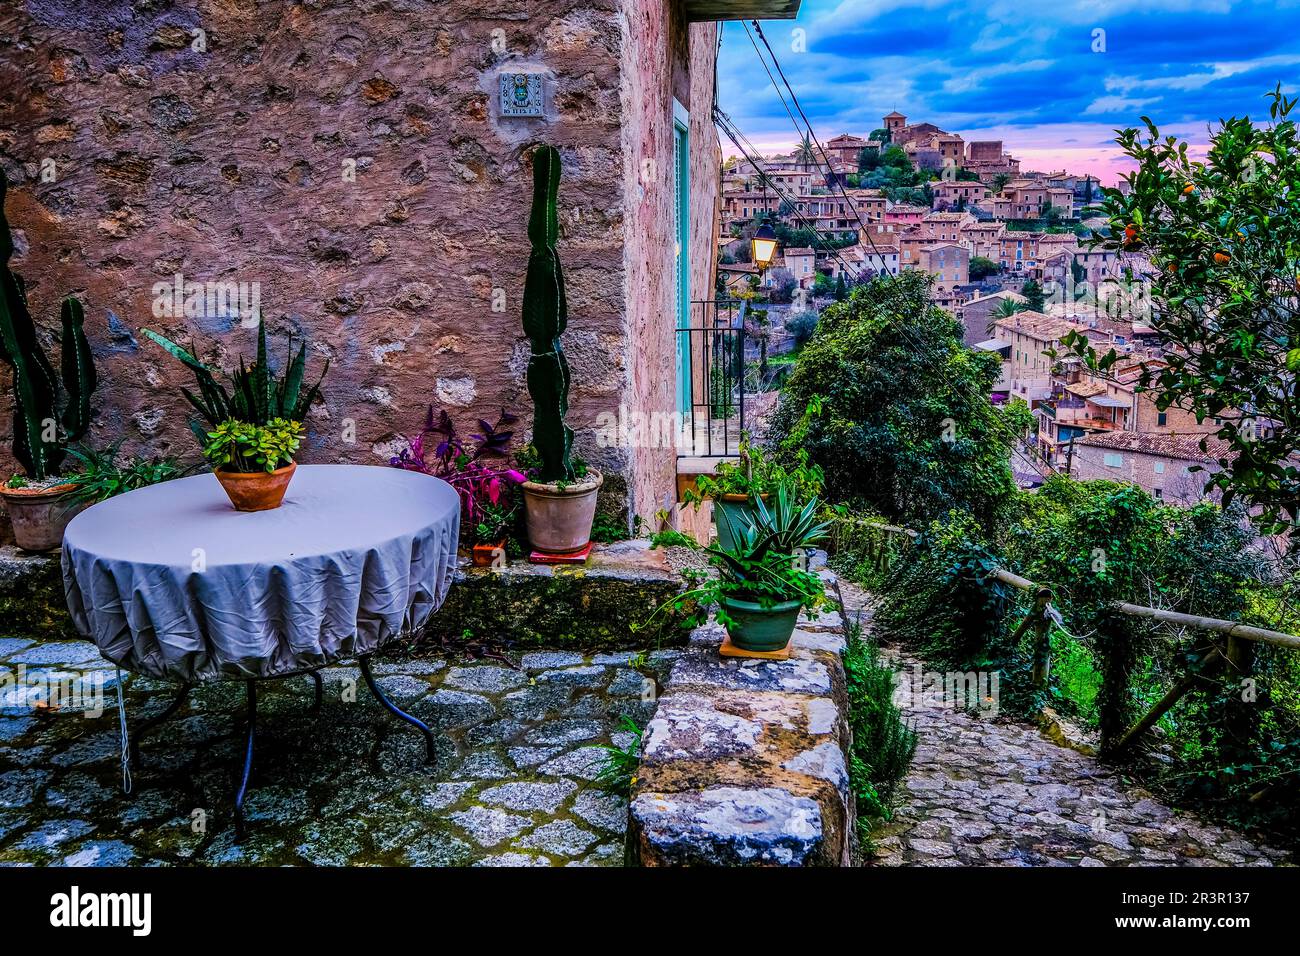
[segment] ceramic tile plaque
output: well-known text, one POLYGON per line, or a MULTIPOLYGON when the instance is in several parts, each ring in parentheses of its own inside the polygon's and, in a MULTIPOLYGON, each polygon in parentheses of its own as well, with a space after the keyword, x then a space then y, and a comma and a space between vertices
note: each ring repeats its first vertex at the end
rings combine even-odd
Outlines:
POLYGON ((505 72, 500 75, 500 116, 505 117, 543 117, 543 91, 541 75, 537 73, 505 72))

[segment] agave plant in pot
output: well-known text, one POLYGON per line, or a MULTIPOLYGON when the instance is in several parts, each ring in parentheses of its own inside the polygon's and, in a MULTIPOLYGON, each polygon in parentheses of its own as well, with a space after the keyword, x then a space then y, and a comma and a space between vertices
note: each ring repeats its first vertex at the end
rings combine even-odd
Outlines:
POLYGON ((729 524, 732 543, 729 547, 715 546, 706 549, 716 573, 708 577, 697 571, 694 586, 663 606, 684 611, 712 608, 718 621, 726 628, 732 647, 745 652, 769 654, 783 650, 788 644, 801 610, 815 611, 826 602, 823 580, 807 567, 807 552, 825 537, 828 525, 815 520, 819 503, 815 497, 801 507, 795 503, 793 487, 784 483, 774 491, 771 509, 763 498, 756 498, 753 512, 740 512, 734 519, 724 511, 719 516, 720 523, 729 524))
POLYGON ((303 342, 295 356, 291 340, 283 370, 278 380, 270 367, 264 322, 259 319, 257 359, 250 367, 241 358, 238 370, 231 374, 229 390, 218 381, 210 369, 194 354, 149 329, 144 333, 192 370, 200 394, 182 388, 182 393, 203 418, 190 423, 215 474, 237 511, 267 511, 280 506, 296 468, 295 457, 304 433, 302 423, 318 393, 328 367, 328 361, 319 381, 309 388, 303 388, 308 344, 303 342))
POLYGON ((529 541, 538 552, 558 557, 581 554, 589 547, 598 491, 603 481, 601 473, 571 458, 573 431, 565 423, 570 373, 560 340, 568 322, 563 271, 555 248, 558 237, 557 195, 560 176, 560 155, 552 146, 542 146, 533 152, 534 192, 528 229, 531 251, 524 289, 522 324, 531 345, 526 384, 534 406, 532 445, 518 458, 529 478, 522 486, 529 541))
POLYGON ((81 438, 90 426, 90 401, 97 383, 90 347, 84 332, 84 314, 80 300, 67 296, 61 305, 61 374, 57 376, 41 345, 28 305, 23 279, 7 267, 15 247, 2 209, 8 182, 0 170, 0 357, 13 368, 13 455, 24 468, 25 476, 15 475, 0 490, 19 547, 31 551, 45 551, 60 547, 65 526, 83 505, 68 494, 74 489, 65 479, 63 468, 69 444, 81 438))

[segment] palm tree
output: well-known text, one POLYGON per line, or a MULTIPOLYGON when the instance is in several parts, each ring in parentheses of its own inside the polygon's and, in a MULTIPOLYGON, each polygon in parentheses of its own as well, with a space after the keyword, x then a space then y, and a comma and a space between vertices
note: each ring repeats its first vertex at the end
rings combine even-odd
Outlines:
POLYGON ((813 146, 809 135, 803 135, 795 152, 795 157, 805 171, 816 162, 816 158, 813 146))
POLYGON ((1004 299, 991 314, 992 319, 999 319, 1012 316, 1020 312, 1028 310, 1029 307, 1027 302, 1022 302, 1009 299, 1004 299))
POLYGON ((1005 298, 999 303, 998 307, 989 314, 987 334, 996 334, 996 324, 999 320, 1013 316, 1020 312, 1028 310, 1028 302, 1019 302, 1009 298, 1005 298))

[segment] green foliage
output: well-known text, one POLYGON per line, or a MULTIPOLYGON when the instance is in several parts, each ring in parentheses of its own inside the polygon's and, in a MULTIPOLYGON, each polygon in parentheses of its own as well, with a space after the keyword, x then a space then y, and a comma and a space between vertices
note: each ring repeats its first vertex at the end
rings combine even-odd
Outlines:
POLYGON ((598 512, 594 519, 590 539, 602 543, 610 543, 629 540, 640 535, 642 528, 642 520, 639 515, 633 517, 631 530, 623 517, 598 512))
POLYGON ((300 445, 303 432, 302 423, 275 417, 264 425, 259 425, 232 419, 218 424, 214 430, 208 433, 208 441, 204 448, 204 454, 215 469, 246 473, 258 471, 272 472, 291 463, 300 445))
MULTIPOLYGON (((288 339, 284 369, 278 381, 270 367, 264 319, 259 317, 256 361, 249 367, 241 355, 238 369, 228 376, 229 389, 221 384, 208 366, 198 359, 193 348, 187 350, 152 330, 145 329, 143 333, 192 370, 199 393, 183 388, 182 393, 210 428, 231 421, 263 426, 280 419, 302 423, 318 395, 329 366, 328 359, 317 383, 303 390, 307 355, 307 341, 302 342, 295 356, 292 347, 292 337, 288 339)), ((191 427, 202 444, 206 444, 207 431, 199 422, 192 422, 191 427)))
POLYGON ((975 515, 989 525, 1016 490, 1007 455, 1018 433, 1033 423, 1023 406, 997 410, 986 400, 1001 370, 998 356, 965 348, 963 327, 950 314, 930 304, 931 277, 919 271, 911 271, 894 278, 856 287, 847 302, 832 304, 822 311, 817 335, 802 349, 773 419, 772 436, 780 452, 791 459, 803 449, 824 472, 827 498, 882 516, 894 524, 923 523, 956 507, 975 515))
POLYGON ((541 460, 535 479, 543 483, 572 482, 576 477, 570 457, 574 431, 564 421, 568 408, 570 372, 560 341, 568 320, 563 270, 556 250, 559 234, 557 204, 561 167, 560 155, 554 147, 543 145, 533 151, 534 192, 528 230, 531 247, 523 298, 523 329, 530 342, 530 354, 527 372, 527 387, 534 404, 533 443, 541 460))
POLYGON ((750 442, 746 434, 740 442, 737 462, 719 461, 712 475, 700 475, 696 482, 696 489, 687 489, 683 496, 684 503, 694 504, 697 509, 704 498, 720 498, 725 495, 744 495, 750 497, 769 495, 784 487, 801 504, 821 494, 824 476, 819 466, 809 464, 807 452, 798 451, 792 457, 792 463, 788 466, 750 442))
POLYGON ((701 547, 693 536, 671 529, 665 529, 652 535, 650 539, 651 548, 672 547, 685 547, 696 551, 701 547))
MULTIPOLYGON (((1300 435, 1293 426, 1295 373, 1300 370, 1300 208, 1300 139, 1291 116, 1297 101, 1287 99, 1278 87, 1270 96, 1270 125, 1256 127, 1247 117, 1227 119, 1213 135, 1205 161, 1193 161, 1187 143, 1165 136, 1144 116, 1145 136, 1134 128, 1121 131, 1117 142, 1138 167, 1128 178, 1130 195, 1106 187, 1102 204, 1109 235, 1097 241, 1103 248, 1147 252, 1157 272, 1149 287, 1153 308, 1150 324, 1169 345, 1161 364, 1143 363, 1140 385, 1154 393, 1158 409, 1178 406, 1194 413, 1200 421, 1215 417, 1225 422, 1217 435, 1231 447, 1209 485, 1222 491, 1225 504, 1240 498, 1255 511, 1262 533, 1294 532, 1300 523, 1300 435), (1280 424, 1261 433, 1252 426, 1260 418, 1280 424)), ((1066 344, 1103 371, 1119 360, 1113 349, 1101 356, 1079 335, 1066 344)))
POLYGON ((1042 313, 1045 306, 1045 293, 1041 284, 1033 279, 1029 279, 1021 286, 1020 293, 1025 299, 1025 309, 1042 313))
POLYGON ((895 671, 882 661, 877 643, 862 639, 860 627, 855 626, 843 655, 849 709, 848 713, 852 742, 849 758, 850 783, 856 800, 859 826, 864 839, 873 822, 892 817, 892 805, 899 782, 906 773, 916 748, 916 732, 905 724, 894 701, 895 671))
POLYGON ((620 747, 616 744, 604 744, 598 746, 605 751, 606 758, 593 781, 597 786, 611 792, 627 796, 635 782, 643 741, 643 732, 631 717, 625 714, 619 717, 618 725, 624 733, 631 735, 632 739, 626 747, 620 747))
POLYGON ((105 449, 95 450, 72 447, 67 452, 77 461, 78 471, 67 479, 76 488, 68 494, 75 501, 92 504, 129 491, 181 477, 186 473, 174 457, 148 458, 133 456, 123 464, 118 464, 119 444, 105 449))
POLYGON ((797 347, 802 347, 812 336, 816 329, 818 321, 818 314, 815 310, 807 309, 794 314, 787 319, 785 327, 797 347))
POLYGON ((37 329, 29 310, 24 281, 7 267, 14 250, 9 224, 3 209, 9 181, 0 169, 0 357, 13 369, 13 454, 30 478, 38 482, 59 474, 70 443, 84 436, 90 425, 90 402, 97 383, 91 350, 84 331, 84 315, 81 301, 69 295, 61 303, 61 374, 58 378, 38 339, 37 329))
POLYGON ((978 281, 997 274, 1001 270, 998 262, 983 256, 972 256, 969 263, 969 276, 972 281, 978 281))
POLYGON ((519 512, 519 504, 503 499, 496 503, 486 500, 477 501, 475 506, 476 520, 470 533, 473 543, 494 545, 508 537, 516 525, 519 512))

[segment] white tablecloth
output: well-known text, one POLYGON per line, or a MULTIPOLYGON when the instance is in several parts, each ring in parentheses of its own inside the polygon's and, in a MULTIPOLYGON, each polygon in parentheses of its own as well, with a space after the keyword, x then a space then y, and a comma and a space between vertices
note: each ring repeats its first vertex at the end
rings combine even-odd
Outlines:
POLYGON ((194 682, 286 675, 366 653, 426 621, 445 598, 455 567, 461 505, 454 490, 438 478, 392 468, 345 465, 306 465, 298 467, 280 509, 250 513, 236 512, 213 474, 205 474, 148 487, 95 505, 71 520, 63 542, 62 565, 69 610, 79 631, 96 642, 105 657, 127 669, 159 678, 194 682))

